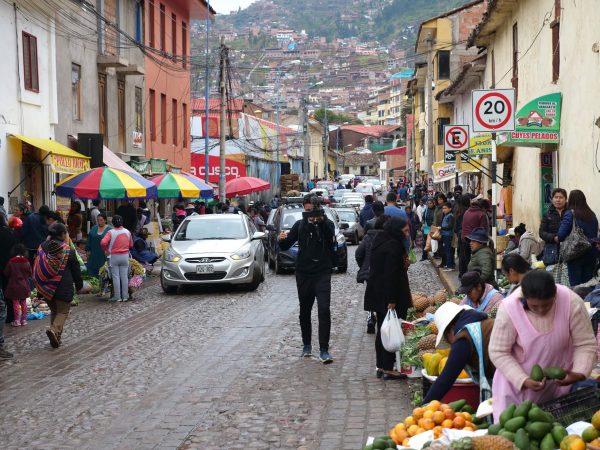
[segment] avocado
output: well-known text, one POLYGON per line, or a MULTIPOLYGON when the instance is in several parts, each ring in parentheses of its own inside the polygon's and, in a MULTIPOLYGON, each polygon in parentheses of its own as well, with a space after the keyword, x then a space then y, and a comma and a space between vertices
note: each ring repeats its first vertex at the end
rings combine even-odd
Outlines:
POLYGON ((548 433, 542 440, 540 446, 540 450, 553 450, 557 448, 558 446, 555 442, 551 433, 548 433))
POLYGON ((561 425, 554 424, 553 429, 552 427, 551 433, 554 439, 554 441, 559 443, 563 440, 562 439, 568 435, 568 433, 565 428, 561 425))
POLYGON ((470 405, 469 404, 465 404, 461 409, 461 412, 466 412, 470 414, 474 414, 475 412, 474 408, 470 405))
POLYGON ((504 427, 505 431, 515 432, 520 429, 524 427, 526 423, 526 421, 525 417, 513 417, 513 418, 505 422, 504 427))
POLYGON ((515 404, 511 404, 501 413, 500 418, 500 423, 501 423, 503 427, 505 423, 512 418, 516 409, 516 405, 515 404))
POLYGON ((528 435, 526 431, 522 428, 521 428, 516 431, 514 443, 516 447, 520 450, 530 450, 530 443, 528 435))
POLYGON ((499 435, 511 441, 512 442, 514 442, 515 438, 515 433, 508 431, 504 430, 500 432, 499 435))
POLYGON ((565 378, 566 376, 566 372, 564 369, 557 367, 548 367, 543 370, 544 375, 548 378, 550 379, 561 380, 565 378))
POLYGON ((550 424, 555 420, 547 413, 538 407, 532 407, 529 411, 527 416, 530 422, 546 422, 550 424))
POLYGON ((522 417, 527 418, 529 410, 532 408, 532 401, 530 400, 526 400, 518 406, 515 410, 513 417, 522 417))
POLYGON ((530 374, 530 378, 534 380, 535 381, 541 381, 544 377, 544 373, 542 369, 539 365, 535 364, 532 368, 530 374))
POLYGON ((373 450, 384 450, 388 448, 388 443, 387 439, 385 439, 377 438, 373 443, 373 450))
POLYGON ((484 429, 488 429, 489 427, 489 425, 487 421, 485 421, 477 425, 477 429, 479 430, 484 429))
POLYGON ((497 424, 493 424, 488 427, 488 434, 491 435, 498 435, 501 430, 502 430, 502 425, 499 423, 495 423, 497 424))
POLYGON ((456 412, 459 412, 466 404, 466 400, 462 399, 449 403, 448 405, 450 408, 456 412))
POLYGON ((543 439, 546 434, 550 433, 552 429, 552 424, 545 422, 535 422, 528 424, 528 432, 531 437, 537 439, 543 439))

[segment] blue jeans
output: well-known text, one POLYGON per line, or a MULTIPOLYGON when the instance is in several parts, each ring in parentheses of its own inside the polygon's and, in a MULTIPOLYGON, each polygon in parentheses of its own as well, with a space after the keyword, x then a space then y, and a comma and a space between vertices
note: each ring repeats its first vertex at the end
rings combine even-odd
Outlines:
POLYGON ((574 260, 568 262, 567 266, 570 286, 574 287, 580 284, 585 283, 591 279, 594 275, 594 271, 596 263, 596 259, 595 252, 590 251, 583 256, 574 260))
POLYGON ((121 299, 125 300, 128 299, 128 285, 129 263, 129 254, 112 254, 110 257, 109 264, 113 285, 113 299, 121 299))
POLYGON ((455 268, 454 251, 452 247, 452 243, 453 235, 447 236, 442 236, 443 254, 445 255, 445 259, 446 267, 454 269, 455 268))

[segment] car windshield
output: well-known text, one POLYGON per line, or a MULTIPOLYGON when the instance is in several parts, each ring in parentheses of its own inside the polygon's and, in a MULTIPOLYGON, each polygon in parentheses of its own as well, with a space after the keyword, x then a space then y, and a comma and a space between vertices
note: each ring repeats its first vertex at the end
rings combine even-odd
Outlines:
POLYGON ((356 187, 356 192, 372 192, 372 185, 364 185, 360 186, 360 185, 356 187))
POLYGON ((303 209, 296 209, 298 210, 287 211, 286 210, 282 216, 281 227, 284 230, 291 229, 297 221, 302 219, 302 215, 303 209))
POLYGON ((352 191, 345 189, 339 189, 335 191, 333 195, 335 199, 336 198, 341 198, 343 197, 345 193, 350 192, 352 191))
POLYGON ((217 240, 242 239, 247 238, 247 232, 243 222, 240 217, 223 215, 223 217, 216 220, 187 220, 182 224, 177 233, 174 240, 177 241, 202 240, 217 240))
POLYGON ((356 222, 356 215, 354 212, 350 211, 337 211, 337 213, 340 219, 340 221, 345 222, 356 222))

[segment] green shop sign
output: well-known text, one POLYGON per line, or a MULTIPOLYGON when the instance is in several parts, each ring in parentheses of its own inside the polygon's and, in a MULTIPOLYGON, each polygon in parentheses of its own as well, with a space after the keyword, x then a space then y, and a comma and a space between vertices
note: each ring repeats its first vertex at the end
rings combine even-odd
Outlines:
POLYGON ((554 93, 542 96, 528 103, 517 112, 516 117, 516 128, 514 132, 499 133, 497 141, 498 145, 511 146, 523 146, 538 147, 542 144, 555 144, 559 143, 560 135, 561 93, 554 93))

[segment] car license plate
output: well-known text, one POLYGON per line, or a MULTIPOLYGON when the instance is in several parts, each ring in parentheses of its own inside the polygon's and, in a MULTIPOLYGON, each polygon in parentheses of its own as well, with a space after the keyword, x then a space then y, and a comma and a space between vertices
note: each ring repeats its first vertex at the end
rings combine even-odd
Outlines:
POLYGON ((197 265, 196 267, 196 271, 198 274, 203 273, 213 273, 214 271, 214 267, 211 263, 211 265, 197 265))

